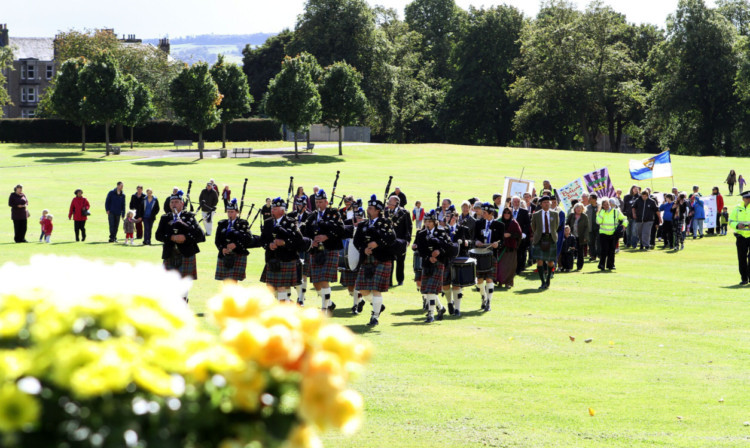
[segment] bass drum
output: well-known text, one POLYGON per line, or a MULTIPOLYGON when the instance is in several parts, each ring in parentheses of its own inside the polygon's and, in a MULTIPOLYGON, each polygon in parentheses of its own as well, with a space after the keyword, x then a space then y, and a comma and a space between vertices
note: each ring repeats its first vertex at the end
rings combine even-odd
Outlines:
POLYGON ((343 248, 339 251, 338 266, 338 271, 344 271, 348 270, 347 266, 348 258, 348 248, 351 243, 352 239, 343 239, 343 248))
POLYGON ((476 272, 484 272, 492 270, 492 259, 493 253, 490 249, 484 248, 477 248, 469 250, 469 256, 476 260, 476 272))
POLYGON ((354 271, 358 270, 360 262, 360 252, 356 248, 353 243, 353 239, 345 239, 344 242, 344 249, 346 252, 345 263, 346 269, 350 271, 354 271))

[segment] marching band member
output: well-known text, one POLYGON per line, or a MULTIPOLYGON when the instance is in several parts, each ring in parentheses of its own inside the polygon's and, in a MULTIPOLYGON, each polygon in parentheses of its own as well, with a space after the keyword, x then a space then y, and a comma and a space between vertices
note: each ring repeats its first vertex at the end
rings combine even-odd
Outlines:
MULTIPOLYGON (((305 194, 301 193, 301 187, 299 187, 297 191, 298 195, 294 199, 294 210, 287 215, 289 219, 295 222, 300 230, 301 232, 303 230, 310 213, 307 209, 308 202, 308 198, 305 194)), ((302 266, 302 274, 301 283, 296 286, 297 298, 297 303, 302 306, 304 305, 306 292, 307 292, 307 280, 309 276, 309 270, 310 262, 308 254, 304 253, 299 253, 299 262, 302 266)))
POLYGON ((239 217, 239 209, 236 197, 227 202, 226 207, 227 218, 218 222, 215 239, 215 243, 218 253, 215 276, 215 280, 231 280, 235 282, 244 280, 246 276, 247 257, 251 248, 260 247, 260 237, 252 235, 247 221, 239 217))
MULTIPOLYGON (((396 238, 406 241, 406 245, 411 242, 412 234, 412 223, 410 215, 407 211, 400 206, 400 199, 396 194, 388 198, 388 206, 386 212, 386 216, 391 219, 396 238)), ((393 271, 395 271, 396 279, 399 286, 403 285, 405 274, 404 275, 406 252, 402 254, 398 254, 395 259, 395 269, 392 270, 390 285, 393 286, 393 271)))
POLYGON ((367 214, 369 219, 359 224, 355 233, 353 243, 360 252, 361 260, 361 265, 356 282, 355 289, 361 292, 365 300, 372 303, 373 311, 368 326, 376 326, 379 322, 379 316, 385 309, 383 302, 382 293, 388 291, 393 259, 391 248, 396 239, 390 220, 382 218, 382 213, 385 205, 373 194, 368 202, 367 214))
MULTIPOLYGON (((184 204, 180 189, 168 199, 171 212, 161 216, 155 235, 156 240, 164 243, 162 253, 163 264, 166 269, 177 271, 183 278, 188 277, 197 280, 197 264, 195 255, 200 251, 197 243, 205 242, 205 236, 195 218, 194 214, 183 210, 184 204)), ((187 295, 183 298, 188 301, 187 295)))
POLYGON ((288 291, 298 284, 298 262, 299 252, 305 250, 309 242, 301 233, 296 223, 286 216, 286 202, 278 196, 272 202, 272 217, 266 221, 261 234, 260 242, 266 251, 265 256, 266 265, 260 280, 266 283, 276 294, 279 301, 289 300, 290 295, 288 291))
POLYGON ((458 251, 457 245, 453 243, 448 235, 444 230, 437 228, 438 216, 434 209, 425 215, 425 230, 419 232, 415 243, 420 256, 423 260, 422 265, 421 293, 425 295, 428 302, 428 311, 425 323, 432 323, 435 319, 442 320, 447 309, 440 302, 439 295, 443 287, 445 275, 445 268, 449 261, 458 251), (437 307, 437 317, 434 316, 437 307))
MULTIPOLYGON (((471 248, 471 235, 468 227, 458 222, 458 215, 454 213, 450 213, 447 218, 447 226, 446 230, 451 241, 458 245, 458 257, 467 257, 469 249, 471 248)), ((443 288, 448 302, 448 308, 449 314, 460 317, 460 307, 463 296, 462 288, 458 286, 452 286, 452 279, 449 274, 443 288)), ((451 268, 454 256, 446 267, 450 274, 451 268)))
MULTIPOLYGON (((353 271, 351 270, 345 269, 341 271, 340 282, 348 290, 350 295, 353 299, 353 306, 351 310, 353 314, 359 314, 362 312, 365 303, 360 292, 355 289, 356 279, 357 279, 358 269, 353 271)), ((365 211, 360 206, 354 213, 353 218, 344 221, 344 239, 352 239, 356 230, 357 225, 365 219, 365 211)))
POLYGON ((304 235, 313 241, 308 257, 310 263, 308 271, 310 279, 321 298, 322 303, 321 308, 323 312, 332 315, 336 305, 331 300, 331 291, 330 282, 338 281, 338 266, 339 252, 343 247, 342 238, 344 234, 344 225, 337 209, 328 207, 329 204, 326 193, 322 188, 314 195, 316 211, 308 215, 304 229, 304 235))
POLYGON ((481 219, 477 220, 474 235, 476 248, 489 248, 491 251, 491 269, 482 271, 477 270, 477 282, 482 298, 482 309, 490 312, 492 296, 494 292, 494 279, 496 275, 497 265, 497 254, 502 245, 504 230, 504 225, 500 222, 494 220, 495 208, 492 203, 485 202, 481 205, 482 215, 481 219))

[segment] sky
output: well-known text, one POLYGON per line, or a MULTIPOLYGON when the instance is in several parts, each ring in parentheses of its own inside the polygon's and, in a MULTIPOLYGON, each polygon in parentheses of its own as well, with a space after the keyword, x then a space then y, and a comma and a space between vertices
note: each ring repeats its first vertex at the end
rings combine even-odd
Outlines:
MULTIPOLYGON (((0 15, 0 23, 7 24, 11 35, 18 37, 52 37, 59 31, 105 28, 114 28, 117 34, 135 34, 138 38, 176 37, 204 34, 248 34, 264 32, 274 33, 286 28, 293 28, 297 17, 303 10, 305 0, 129 0, 125 2, 106 0, 33 0, 34 7, 30 11, 28 2, 2 0, 3 5, 0 15)), ((649 23, 664 27, 667 16, 675 10, 679 0, 604 0, 605 4, 626 15, 628 22, 649 23)), ((456 0, 461 8, 488 6, 506 3, 517 7, 529 17, 538 13, 540 1, 535 0, 456 0)), ((372 5, 378 4, 397 9, 403 19, 403 9, 410 0, 367 0, 372 5)), ((580 8, 584 8, 588 0, 574 0, 580 8)), ((707 0, 707 4, 713 6, 713 0, 707 0)))

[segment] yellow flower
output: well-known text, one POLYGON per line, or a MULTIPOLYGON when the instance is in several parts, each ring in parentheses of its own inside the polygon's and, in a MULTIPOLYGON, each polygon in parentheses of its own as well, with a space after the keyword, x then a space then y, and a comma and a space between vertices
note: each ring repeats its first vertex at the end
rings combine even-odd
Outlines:
POLYGON ((301 328, 306 337, 307 338, 311 339, 317 336, 323 324, 323 314, 318 309, 310 308, 305 308, 299 312, 299 316, 301 324, 301 328))
POLYGON ((134 343, 121 339, 115 339, 100 343, 101 349, 100 355, 93 361, 75 371, 70 378, 70 387, 75 394, 80 397, 89 397, 123 391, 132 380, 133 363, 137 360, 138 353, 134 343))
POLYGON ((5 380, 15 380, 23 376, 31 364, 27 350, 23 349, 15 349, 13 350, 0 350, 0 381, 5 380))
POLYGON ((312 355, 308 361, 305 374, 312 375, 322 374, 333 375, 342 375, 343 371, 341 362, 338 356, 330 352, 322 351, 318 351, 312 355))
POLYGON ((299 306, 291 304, 279 304, 263 311, 260 316, 260 320, 266 327, 270 328, 276 325, 281 325, 290 330, 298 330, 301 326, 301 322, 297 314, 299 306))
POLYGON ((263 309, 271 307, 274 303, 274 299, 267 289, 257 287, 245 288, 234 285, 226 285, 220 294, 209 300, 207 304, 210 314, 217 323, 224 326, 228 319, 245 319, 257 317, 263 309))
POLYGON ((322 448, 323 445, 315 431, 310 425, 298 425, 293 429, 286 442, 282 446, 282 448, 322 448))
POLYGON ((0 338, 7 337, 14 337, 18 335, 19 331, 25 327, 27 319, 26 311, 22 309, 14 307, 0 311, 0 338))
POLYGON ((357 365, 366 362, 371 357, 371 346, 368 342, 359 340, 349 328, 333 324, 322 327, 318 334, 319 342, 322 349, 333 353, 339 356, 349 371, 357 370, 357 365))
POLYGON ((5 432, 11 432, 20 430, 37 422, 41 411, 41 407, 38 401, 33 397, 18 390, 13 383, 4 383, 0 389, 0 431, 5 432))
POLYGON ((257 323, 251 322, 241 322, 237 321, 229 324, 221 334, 221 338, 227 345, 231 347, 237 352, 239 356, 246 360, 256 360, 261 354, 269 338, 269 330, 257 323))
POLYGON ((234 388, 234 394, 232 397, 233 403, 238 407, 249 412, 254 412, 259 408, 261 394, 265 392, 265 388, 267 384, 265 376, 258 370, 249 365, 244 369, 228 373, 225 377, 229 385, 234 388))
POLYGON ((219 345, 212 345, 195 353, 186 360, 186 373, 190 373, 197 381, 204 381, 209 377, 209 372, 222 373, 241 371, 245 366, 237 354, 226 347, 219 345))
POLYGON ((298 332, 291 330, 285 326, 277 324, 267 329, 268 337, 265 344, 258 357, 258 362, 264 367, 279 366, 291 367, 292 364, 298 362, 303 353, 305 348, 303 336, 298 332))
POLYGON ((338 428, 345 434, 353 434, 361 426, 362 420, 363 400, 361 396, 358 392, 351 390, 345 390, 338 394, 335 399, 331 415, 331 421, 334 427, 338 428))
POLYGON ((321 430, 327 429, 331 424, 331 419, 336 401, 337 396, 344 390, 345 386, 344 379, 340 376, 331 375, 324 373, 320 373, 313 375, 306 375, 301 382, 301 399, 299 411, 300 416, 306 421, 314 425, 321 430))
POLYGON ((175 387, 175 382, 170 374, 161 369, 152 366, 142 365, 134 369, 133 376, 136 384, 144 389, 161 396, 180 396, 183 391, 179 390, 175 387))

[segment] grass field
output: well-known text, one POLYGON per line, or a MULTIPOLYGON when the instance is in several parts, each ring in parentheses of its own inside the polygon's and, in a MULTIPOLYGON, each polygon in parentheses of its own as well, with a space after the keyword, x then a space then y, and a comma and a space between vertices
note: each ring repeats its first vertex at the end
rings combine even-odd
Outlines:
MULTIPOLYGON (((407 283, 385 294, 386 311, 373 331, 364 326, 370 315, 350 316, 350 297, 341 289, 335 289, 336 319, 374 343, 376 354, 368 371, 356 384, 366 399, 366 424, 351 440, 327 433, 325 445, 336 447, 652 447, 729 447, 750 445, 750 387, 750 309, 747 290, 739 289, 733 236, 688 240, 683 252, 619 253, 616 273, 600 273, 588 262, 581 273, 557 274, 550 290, 539 293, 536 275, 528 272, 511 291, 496 292, 492 313, 480 313, 478 293, 468 293, 463 306, 464 317, 424 326, 420 297, 413 286, 411 270, 407 268, 407 283)), ((337 169, 342 172, 337 191, 366 199, 372 192, 382 196, 389 174, 408 196, 409 206, 417 199, 432 208, 437 190, 456 202, 475 195, 487 199, 502 188, 504 175, 551 181, 556 188, 596 167, 609 166, 615 186, 628 190, 627 155, 523 149, 467 147, 444 145, 378 145, 344 148, 344 158, 338 157, 336 149, 316 149, 316 154, 296 161, 287 157, 195 160, 186 157, 133 161, 128 153, 104 162, 99 148, 80 155, 75 145, 0 145, 0 176, 8 194, 16 183, 24 184, 32 215, 28 240, 35 241, 40 231, 36 222, 43 207, 55 214, 53 244, 12 244, 12 221, 0 221, 0 262, 25 262, 35 253, 52 253, 115 261, 159 261, 161 247, 107 245, 107 222, 103 208, 105 194, 121 179, 129 196, 139 183, 152 188, 161 201, 175 184, 185 188, 190 178, 199 190, 209 177, 230 185, 237 195, 246 176, 249 180, 246 202, 260 205, 266 196, 285 196, 290 175, 310 192, 314 183, 329 190, 337 169), (74 189, 81 187, 93 207, 87 243, 75 243, 67 212, 74 189)), ((722 183, 730 169, 748 174, 744 159, 673 157, 676 185, 685 191, 698 184, 704 193, 722 183)), ((204 312, 204 302, 221 287, 213 278, 217 251, 207 242, 198 256, 199 280, 194 283, 189 306, 196 312, 204 312)), ((252 252, 248 269, 249 282, 256 283, 262 268, 262 252, 252 252)), ((656 191, 671 188, 672 179, 654 180, 656 191)), ((736 196, 724 198, 729 207, 740 201, 736 196)), ((311 296, 309 306, 319 306, 318 298, 311 296)))

